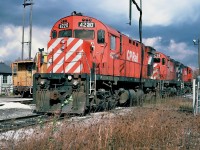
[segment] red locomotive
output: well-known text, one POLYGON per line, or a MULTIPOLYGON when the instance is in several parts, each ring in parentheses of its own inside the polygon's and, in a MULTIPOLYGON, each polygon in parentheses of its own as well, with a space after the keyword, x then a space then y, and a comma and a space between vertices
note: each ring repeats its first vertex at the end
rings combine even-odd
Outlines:
POLYGON ((175 93, 180 92, 183 88, 182 83, 187 87, 191 87, 191 76, 192 70, 178 62, 148 46, 142 45, 140 42, 136 41, 96 19, 88 16, 84 16, 80 13, 73 12, 72 15, 63 18, 57 21, 51 30, 50 37, 48 44, 47 67, 46 73, 36 73, 34 76, 34 100, 36 103, 36 112, 50 112, 73 113, 84 113, 91 110, 109 109, 116 106, 116 105, 131 106, 135 103, 141 103, 144 93, 150 91, 155 92, 158 88, 166 93, 175 93), (178 74, 178 69, 181 69, 182 72, 178 74), (143 53, 141 50, 141 45, 143 48, 143 53))

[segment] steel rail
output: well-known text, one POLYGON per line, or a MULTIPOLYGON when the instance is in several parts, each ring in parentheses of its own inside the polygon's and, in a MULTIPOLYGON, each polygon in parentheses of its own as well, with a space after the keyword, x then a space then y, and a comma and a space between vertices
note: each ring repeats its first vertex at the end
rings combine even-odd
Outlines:
POLYGON ((14 118, 4 119, 5 120, 0 120, 0 133, 6 132, 12 130, 20 129, 25 127, 32 126, 38 124, 39 124, 38 119, 41 119, 39 118, 44 117, 44 115, 34 114, 35 115, 22 116, 14 118))

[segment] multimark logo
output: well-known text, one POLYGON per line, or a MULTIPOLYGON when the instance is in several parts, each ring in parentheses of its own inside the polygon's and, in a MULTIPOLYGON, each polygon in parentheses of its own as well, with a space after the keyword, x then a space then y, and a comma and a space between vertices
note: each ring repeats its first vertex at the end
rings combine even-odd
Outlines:
POLYGON ((138 62, 138 53, 128 50, 127 53, 127 60, 133 61, 134 62, 138 62))

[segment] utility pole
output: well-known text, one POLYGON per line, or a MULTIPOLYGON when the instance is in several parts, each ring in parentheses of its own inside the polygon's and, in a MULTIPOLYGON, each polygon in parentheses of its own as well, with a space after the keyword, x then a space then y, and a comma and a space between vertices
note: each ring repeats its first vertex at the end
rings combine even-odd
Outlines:
POLYGON ((24 45, 25 43, 29 44, 29 61, 31 58, 31 53, 32 37, 32 10, 33 0, 24 0, 23 7, 24 5, 23 20, 22 35, 22 53, 21 58, 23 61, 24 57, 24 45), (24 41, 24 36, 25 20, 25 14, 26 14, 25 10, 27 6, 30 6, 30 10, 29 21, 29 31, 30 29, 29 34, 29 41, 27 42, 24 41))
POLYGON ((200 38, 196 39, 198 40, 194 39, 193 41, 194 45, 198 45, 198 58, 199 72, 199 76, 200 74, 200 38))
POLYGON ((135 0, 130 0, 129 3, 130 6, 129 7, 129 25, 131 25, 131 15, 130 13, 132 13, 131 6, 132 8, 132 4, 130 3, 133 3, 136 7, 139 12, 140 12, 139 23, 139 35, 141 47, 141 55, 142 53, 141 59, 141 63, 140 78, 140 88, 143 89, 142 80, 142 74, 143 66, 144 52, 142 40, 142 0, 140 0, 140 5, 139 7, 135 0))
POLYGON ((131 25, 132 15, 132 0, 129 0, 129 23, 127 24, 131 25))

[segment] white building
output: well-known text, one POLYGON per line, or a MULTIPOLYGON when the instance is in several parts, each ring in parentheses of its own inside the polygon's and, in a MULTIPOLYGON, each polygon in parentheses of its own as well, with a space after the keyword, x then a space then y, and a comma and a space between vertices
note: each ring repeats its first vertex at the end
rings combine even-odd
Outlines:
POLYGON ((7 65, 2 62, 0 62, 0 95, 9 95, 13 92, 12 77, 12 72, 11 67, 7 65))

